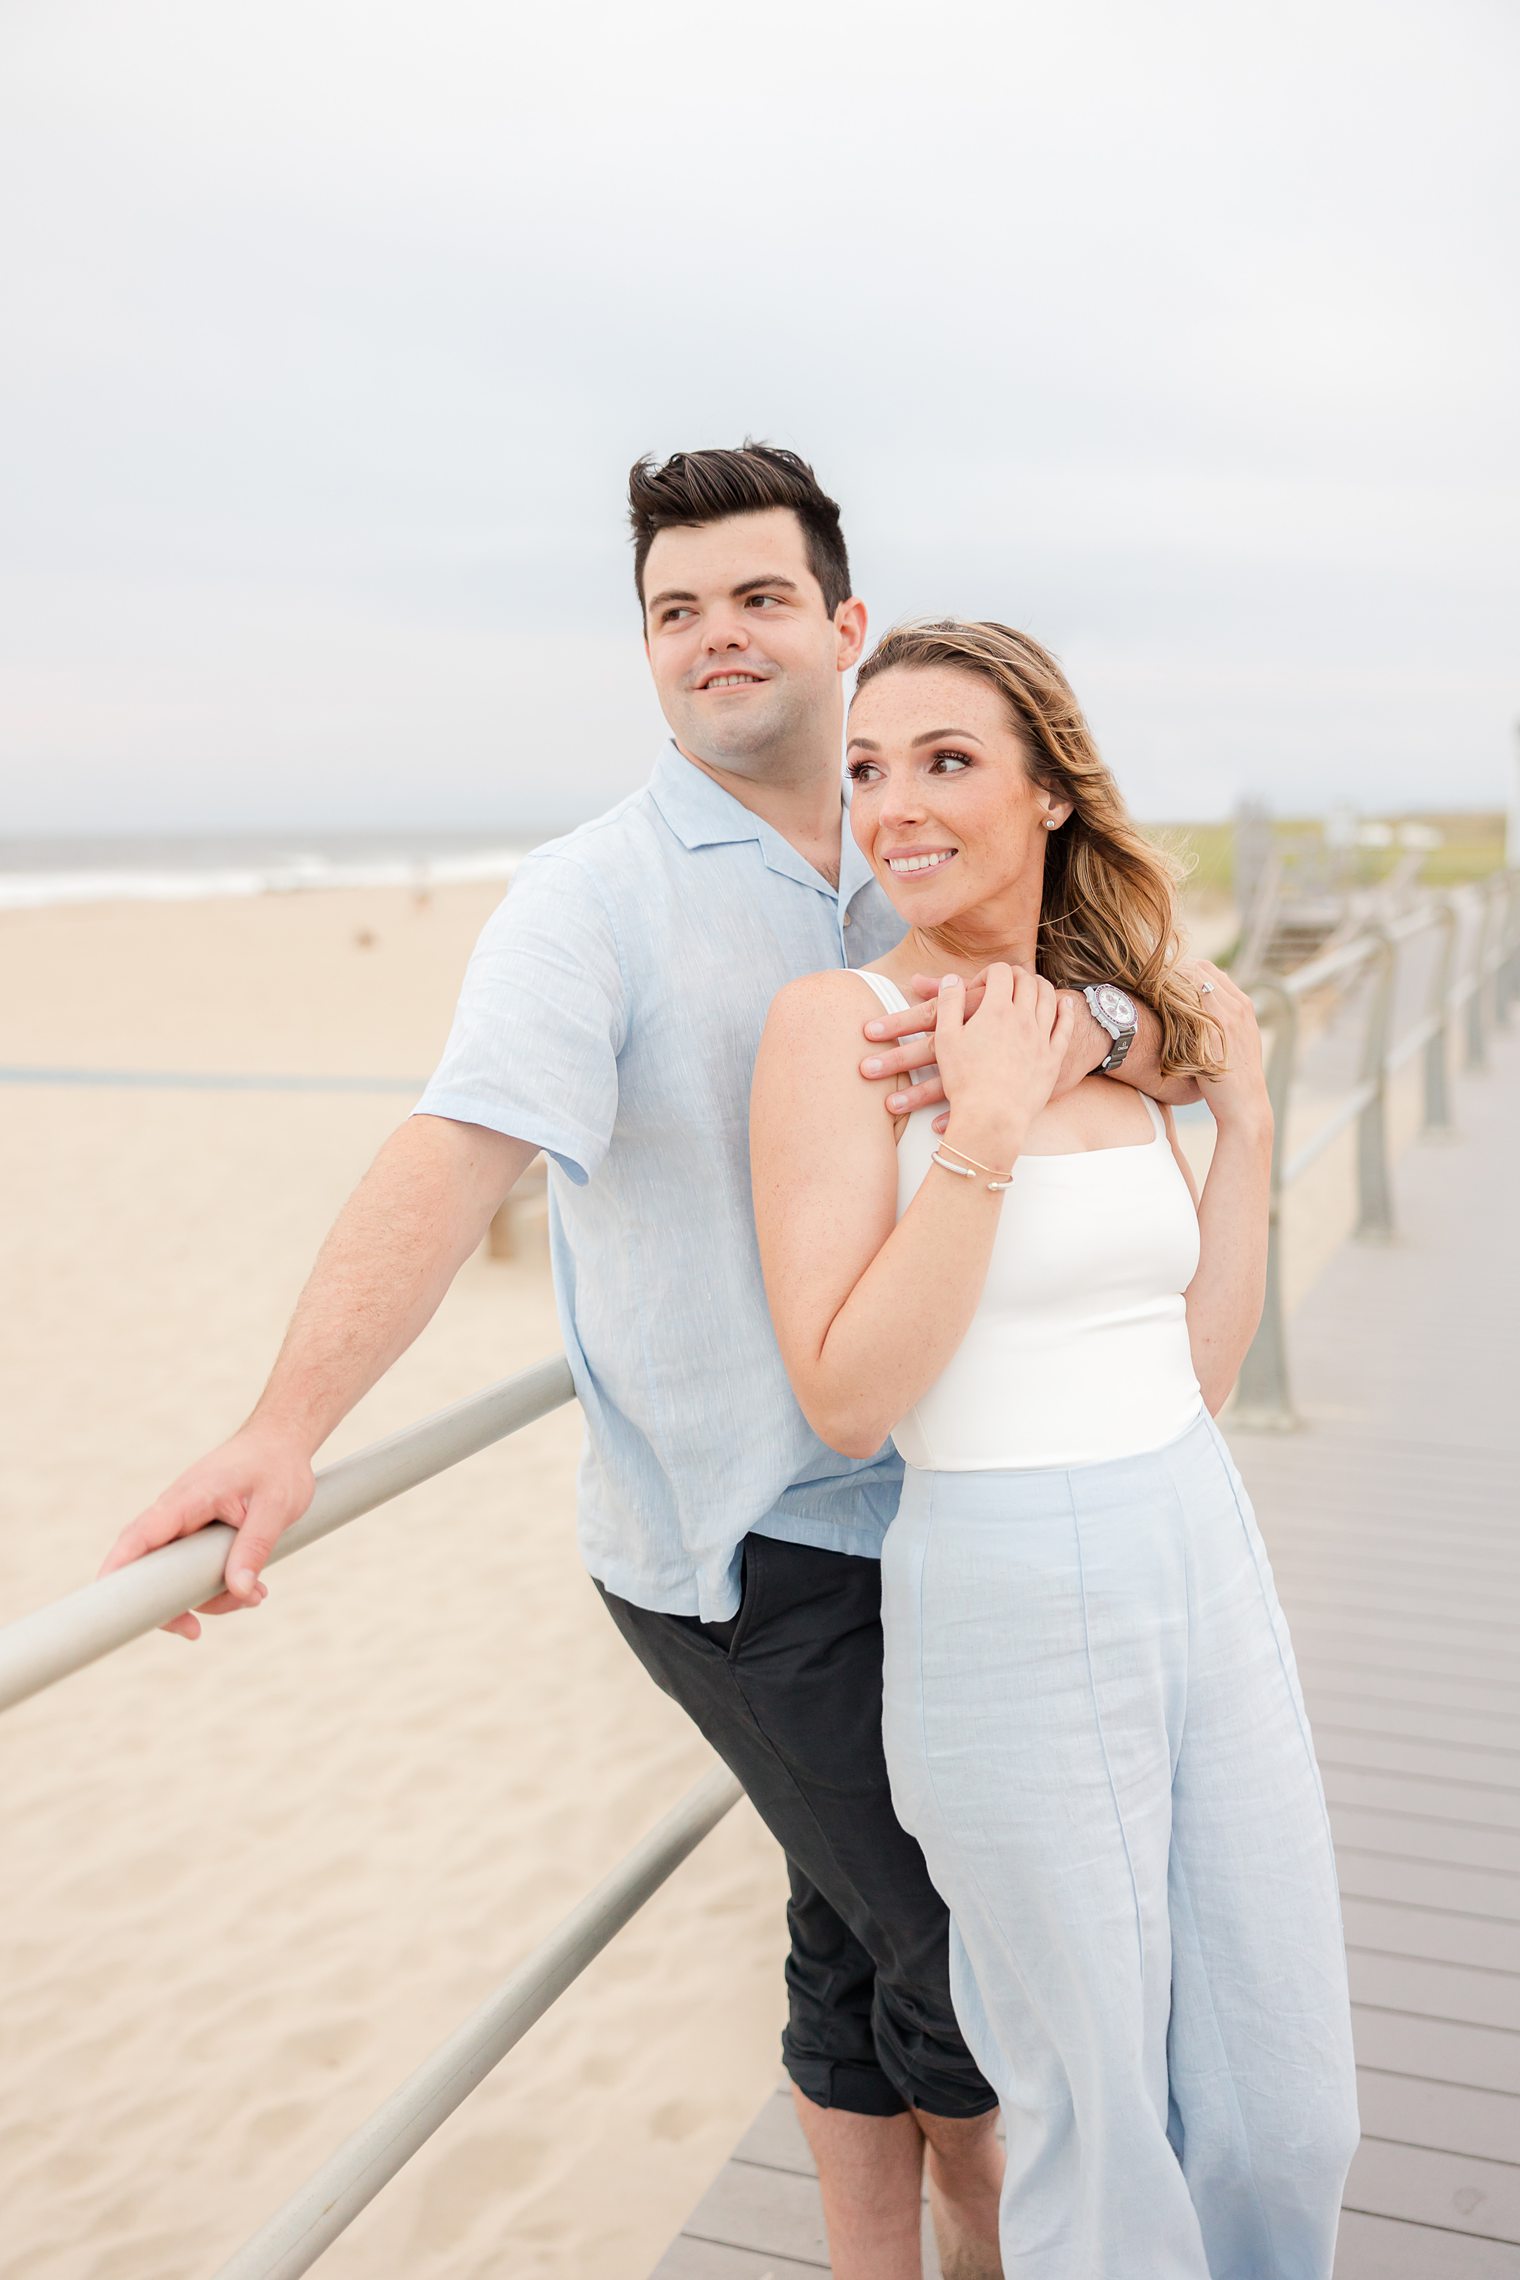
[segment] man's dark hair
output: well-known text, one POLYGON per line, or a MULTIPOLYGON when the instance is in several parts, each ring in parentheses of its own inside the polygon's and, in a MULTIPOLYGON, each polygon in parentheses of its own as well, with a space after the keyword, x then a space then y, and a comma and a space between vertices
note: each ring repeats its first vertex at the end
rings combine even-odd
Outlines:
POLYGON ((740 449, 710 449, 673 455, 661 465, 650 455, 639 460, 630 471, 629 508, 634 540, 634 569, 641 610, 644 602, 643 573, 654 536, 666 528, 701 525, 776 508, 791 509, 803 527, 809 568, 820 586, 830 617, 853 592, 838 505, 822 491, 810 466, 797 453, 747 438, 740 449))

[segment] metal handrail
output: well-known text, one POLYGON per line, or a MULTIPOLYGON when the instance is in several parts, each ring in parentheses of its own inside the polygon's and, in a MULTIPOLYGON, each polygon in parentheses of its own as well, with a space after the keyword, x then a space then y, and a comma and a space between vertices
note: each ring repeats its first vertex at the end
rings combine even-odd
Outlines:
MULTIPOLYGON (((233 1528, 217 1521, 0 1629, 0 1710, 13 1706, 205 1600, 220 1590, 233 1528)), ((323 1469, 306 1515, 277 1540, 270 1562, 291 1556, 351 1521, 572 1400, 575 1392, 568 1364, 561 1354, 323 1469)))
MULTIPOLYGON (((580 1974, 737 1802, 743 1791, 727 1768, 715 1762, 710 1771, 547 1937, 488 2000, 435 2051, 224 2266, 219 2280, 291 2280, 304 2273, 580 1974)), ((220 1586, 233 1528, 215 1522, 0 1629, 0 1709, 19 1703, 213 1595, 220 1586)), ((569 1363, 560 1354, 324 1469, 305 1516, 279 1537, 270 1561, 285 1558, 575 1398, 569 1363)))
POLYGON ((215 2280, 297 2280, 537 2021, 731 1808, 743 1792, 728 1769, 717 1764, 490 1997, 369 2117, 222 2268, 215 2280))
POLYGON ((1283 1200, 1288 1190, 1350 1124, 1357 1125, 1357 1237, 1385 1241, 1395 1231, 1387 1105, 1390 1079, 1417 1053, 1424 1049, 1422 1133, 1450 1131, 1449 1063, 1456 1020, 1465 1008, 1464 1067, 1484 1068, 1490 1031, 1507 1025, 1510 1004, 1520 991, 1520 872, 1505 870, 1476 889, 1477 913, 1462 971, 1456 972, 1460 923, 1457 895, 1446 895, 1383 925, 1375 925, 1286 974, 1263 972, 1250 985, 1269 1036, 1267 1080, 1274 1121, 1266 1285, 1262 1317, 1239 1374, 1231 1416, 1248 1426, 1291 1430, 1300 1422, 1290 1397, 1282 1265, 1283 1200), (1344 989, 1370 971, 1372 976, 1358 1078, 1312 1135, 1287 1154, 1287 1124, 1301 1032, 1300 1007, 1311 994, 1333 986, 1344 989), (1424 1014, 1396 1039, 1390 1035, 1401 951, 1434 928, 1443 933, 1424 1014))

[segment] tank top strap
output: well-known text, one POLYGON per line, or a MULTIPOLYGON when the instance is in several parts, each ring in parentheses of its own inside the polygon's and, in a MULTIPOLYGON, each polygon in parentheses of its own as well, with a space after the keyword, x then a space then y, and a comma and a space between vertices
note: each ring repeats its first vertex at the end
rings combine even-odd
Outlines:
POLYGON ((1157 1137, 1163 1139, 1167 1136, 1164 1116, 1159 1105, 1149 1094, 1142 1093, 1141 1097, 1145 1100, 1157 1137))
POLYGON ((872 991, 886 1012, 893 1013, 908 1010, 908 1001, 896 984, 883 974, 863 969, 851 969, 872 991))

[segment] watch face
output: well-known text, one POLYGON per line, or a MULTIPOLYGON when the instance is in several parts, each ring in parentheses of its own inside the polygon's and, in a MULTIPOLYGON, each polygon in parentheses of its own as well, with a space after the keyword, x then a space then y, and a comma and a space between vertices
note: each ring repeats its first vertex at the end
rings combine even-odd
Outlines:
POLYGON ((1135 1020, 1135 1006, 1127 993, 1113 983, 1098 984, 1095 991, 1096 1003, 1101 1013, 1121 1026, 1131 1026, 1135 1020))

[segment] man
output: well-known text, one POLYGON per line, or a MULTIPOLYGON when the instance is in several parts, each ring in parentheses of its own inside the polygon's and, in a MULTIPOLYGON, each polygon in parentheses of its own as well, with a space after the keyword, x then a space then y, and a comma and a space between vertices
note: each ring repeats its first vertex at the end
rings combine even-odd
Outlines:
MULTIPOLYGON (((824 1448, 793 1402, 769 1324, 750 1209, 746 1109, 755 1050, 772 995, 799 973, 878 958, 903 930, 842 823, 842 682, 865 643, 865 608, 852 594, 838 510, 795 455, 749 444, 634 467, 630 498, 646 651, 671 736, 641 792, 525 861, 472 956, 448 1048, 415 1113, 386 1144, 328 1236, 261 1401, 240 1433, 185 1474, 112 1548, 108 1568, 218 1518, 239 1528, 211 1614, 258 1604, 269 1549, 310 1500, 313 1456, 342 1417, 420 1332, 526 1163, 541 1148, 551 1159, 553 1267, 564 1335, 588 1430, 578 1498, 581 1551, 610 1614, 657 1682, 688 1709, 786 1850, 791 1884, 784 2059, 819 2172, 838 2280, 919 2280, 919 2192, 925 2159, 943 2266, 953 2280, 997 2275, 998 2152, 992 2095, 961 2040, 948 1994, 945 1910, 891 1809, 880 1739, 879 1543, 897 1502, 898 1466, 889 1446, 861 1464, 824 1448)), ((1190 1094, 1157 1078, 1158 1024, 1142 1007, 1121 1076, 1171 1098, 1190 1094)), ((1074 1082, 1118 1047, 1084 1007, 1065 1080, 1074 1082)), ((870 1073, 896 1077, 925 1050, 896 1045, 891 1023, 870 1073)))

